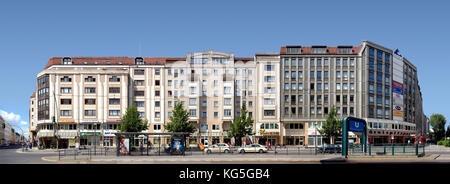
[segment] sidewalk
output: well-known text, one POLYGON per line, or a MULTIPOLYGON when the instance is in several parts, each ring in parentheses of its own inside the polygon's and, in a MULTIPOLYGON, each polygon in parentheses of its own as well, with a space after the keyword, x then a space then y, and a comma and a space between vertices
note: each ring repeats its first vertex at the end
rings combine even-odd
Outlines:
POLYGON ((243 164, 248 163, 281 163, 279 162, 288 163, 319 163, 325 160, 336 160, 341 158, 334 155, 299 156, 285 155, 219 155, 195 155, 193 156, 119 156, 121 157, 113 156, 92 156, 91 159, 75 160, 68 158, 58 160, 58 156, 43 157, 42 160, 61 163, 68 162, 98 163, 104 162, 123 163, 143 163, 166 164, 185 164, 196 163, 200 164, 223 163, 239 163, 243 164))

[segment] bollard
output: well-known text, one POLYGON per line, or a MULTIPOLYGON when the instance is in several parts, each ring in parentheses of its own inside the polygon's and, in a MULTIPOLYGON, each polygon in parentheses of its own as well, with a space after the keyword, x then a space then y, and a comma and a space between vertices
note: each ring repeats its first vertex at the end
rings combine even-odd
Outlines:
POLYGON ((403 144, 403 153, 405 153, 405 144, 403 144))
POLYGON ((384 154, 386 154, 386 144, 384 144, 384 154))
POLYGON ((415 149, 416 156, 418 156, 418 144, 416 144, 415 149))
POLYGON ((369 156, 371 156, 371 144, 369 144, 369 156))
POLYGON ((392 142, 392 155, 394 155, 394 144, 392 142))

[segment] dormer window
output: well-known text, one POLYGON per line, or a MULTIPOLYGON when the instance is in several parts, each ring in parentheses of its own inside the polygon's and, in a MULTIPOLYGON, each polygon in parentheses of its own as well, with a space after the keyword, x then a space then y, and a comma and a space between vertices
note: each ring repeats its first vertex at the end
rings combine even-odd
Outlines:
POLYGON ((122 65, 124 63, 121 61, 120 60, 119 65, 122 65))
POLYGON ((65 76, 61 78, 61 82, 71 82, 71 78, 67 77, 69 76, 65 76))
POLYGON ((106 64, 109 65, 111 64, 110 61, 107 61, 106 64))
POLYGON ((287 46, 287 54, 301 54, 301 47, 299 46, 287 46))
POLYGON ((352 46, 338 46, 338 54, 352 54, 352 46))
POLYGON ((87 65, 89 63, 86 61, 84 61, 84 65, 87 65))
POLYGON ((71 65, 72 63, 72 59, 69 57, 64 57, 62 61, 63 63, 63 65, 71 65))
POLYGON ((93 63, 97 65, 98 63, 98 61, 96 61, 93 63))
POLYGON ((111 76, 113 77, 109 78, 109 82, 120 82, 120 78, 119 78, 116 76, 111 76))
POLYGON ((327 50, 326 46, 313 46, 312 49, 312 54, 326 54, 327 50))
POLYGON ((135 64, 138 65, 143 65, 144 63, 144 61, 142 57, 136 57, 135 60, 135 64))

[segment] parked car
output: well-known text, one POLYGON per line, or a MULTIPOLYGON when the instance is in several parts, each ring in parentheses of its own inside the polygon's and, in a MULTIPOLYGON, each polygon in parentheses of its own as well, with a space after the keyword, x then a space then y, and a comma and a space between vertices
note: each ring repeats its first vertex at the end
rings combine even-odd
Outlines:
POLYGON ((240 153, 248 153, 246 152, 253 153, 265 153, 267 152, 267 148, 265 146, 258 144, 250 144, 252 145, 248 145, 244 147, 239 148, 238 151, 240 153))
POLYGON ((341 153, 342 149, 341 149, 340 145, 336 144, 325 144, 324 147, 318 147, 317 150, 318 153, 341 153))
POLYGON ((217 144, 211 145, 205 148, 204 151, 209 154, 211 153, 218 152, 228 153, 230 152, 230 148, 227 144, 221 143, 217 144))

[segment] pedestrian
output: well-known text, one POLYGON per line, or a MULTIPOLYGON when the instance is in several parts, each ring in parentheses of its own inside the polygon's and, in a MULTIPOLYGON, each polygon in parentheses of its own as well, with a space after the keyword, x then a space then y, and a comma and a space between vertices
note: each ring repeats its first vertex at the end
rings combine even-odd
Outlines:
POLYGON ((268 148, 268 141, 265 142, 265 147, 268 148))
POLYGON ((229 141, 228 143, 228 147, 231 147, 231 145, 229 141))
POLYGON ((271 145, 269 141, 268 146, 269 146, 268 149, 271 150, 271 145))

